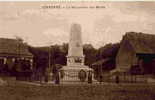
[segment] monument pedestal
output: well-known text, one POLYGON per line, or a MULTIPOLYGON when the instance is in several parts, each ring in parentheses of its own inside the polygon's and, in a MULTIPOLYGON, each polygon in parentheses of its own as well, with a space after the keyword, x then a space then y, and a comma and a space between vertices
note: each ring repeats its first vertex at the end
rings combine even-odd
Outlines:
MULTIPOLYGON (((84 82, 88 82, 88 73, 91 72, 92 72, 92 76, 93 74, 93 70, 87 66, 83 65, 79 65, 81 66, 62 66, 64 67, 60 70, 63 71, 63 75, 64 73, 62 80, 61 78, 61 82, 81 82, 80 78, 79 77, 79 73, 80 71, 84 71, 86 74, 86 78, 84 82)), ((92 77, 93 79, 93 76, 92 77)))

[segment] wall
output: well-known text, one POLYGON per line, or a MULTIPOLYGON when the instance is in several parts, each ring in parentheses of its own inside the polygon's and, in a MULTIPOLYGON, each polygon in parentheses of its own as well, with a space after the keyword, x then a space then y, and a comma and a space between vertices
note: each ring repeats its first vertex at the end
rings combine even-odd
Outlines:
POLYGON ((137 63, 135 62, 136 58, 134 50, 131 45, 129 41, 124 39, 123 39, 120 45, 120 48, 116 57, 116 68, 120 69, 127 70, 131 68, 131 65, 134 65, 132 64, 137 63))

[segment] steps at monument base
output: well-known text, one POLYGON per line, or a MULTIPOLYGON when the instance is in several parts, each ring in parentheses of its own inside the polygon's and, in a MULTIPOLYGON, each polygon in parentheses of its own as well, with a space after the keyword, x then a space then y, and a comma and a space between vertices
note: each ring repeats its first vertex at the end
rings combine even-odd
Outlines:
POLYGON ((67 80, 69 81, 63 81, 59 82, 62 84, 64 83, 75 84, 80 84, 87 83, 87 81, 83 82, 77 81, 71 81, 67 80))
MULTIPOLYGON (((89 84, 88 81, 83 82, 79 81, 61 81, 60 84, 89 84)), ((100 82, 96 81, 94 81, 90 84, 98 84, 100 82)))

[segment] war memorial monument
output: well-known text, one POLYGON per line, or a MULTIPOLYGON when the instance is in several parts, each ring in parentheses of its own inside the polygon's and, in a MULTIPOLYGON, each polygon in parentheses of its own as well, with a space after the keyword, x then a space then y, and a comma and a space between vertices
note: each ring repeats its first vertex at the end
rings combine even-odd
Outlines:
POLYGON ((83 53, 82 35, 81 27, 80 24, 73 24, 71 25, 70 36, 69 44, 68 55, 66 56, 67 58, 67 64, 65 67, 64 65, 62 69, 61 69, 64 73, 64 78, 63 76, 62 82, 79 82, 81 81, 79 77, 79 73, 82 72, 84 72, 85 76, 85 81, 88 80, 88 74, 92 74, 93 70, 93 69, 90 68, 84 64, 85 57, 83 53))

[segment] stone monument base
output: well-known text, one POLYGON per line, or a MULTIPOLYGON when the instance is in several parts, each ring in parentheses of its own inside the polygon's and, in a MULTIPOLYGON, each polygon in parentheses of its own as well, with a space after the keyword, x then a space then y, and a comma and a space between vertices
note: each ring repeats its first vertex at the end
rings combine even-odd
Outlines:
POLYGON ((78 78, 80 77, 78 76, 80 71, 82 70, 86 72, 86 78, 84 82, 88 82, 88 74, 91 70, 92 74, 92 79, 93 77, 93 69, 92 69, 87 66, 83 65, 78 65, 80 66, 62 66, 64 67, 60 70, 63 72, 63 78, 61 78, 61 82, 80 82, 82 81, 78 78))

